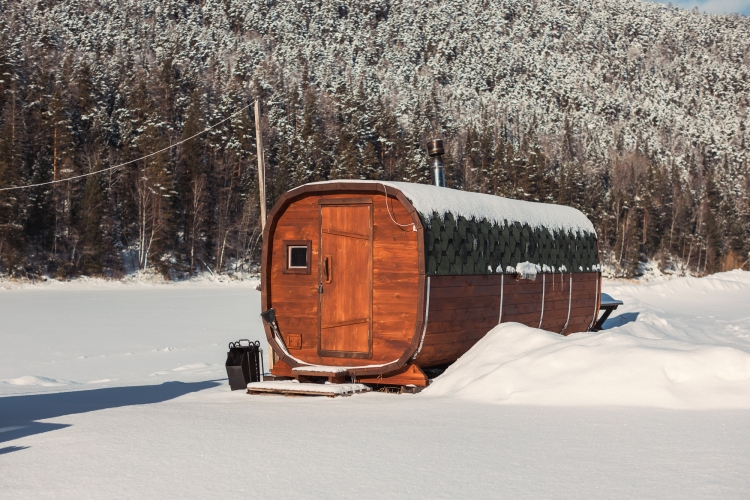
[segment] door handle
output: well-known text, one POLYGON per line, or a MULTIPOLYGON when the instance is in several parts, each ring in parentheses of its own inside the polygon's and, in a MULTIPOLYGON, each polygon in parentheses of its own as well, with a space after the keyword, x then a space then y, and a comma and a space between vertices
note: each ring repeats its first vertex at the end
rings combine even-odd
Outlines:
POLYGON ((325 283, 329 285, 332 281, 332 260, 331 255, 324 255, 324 265, 325 283))

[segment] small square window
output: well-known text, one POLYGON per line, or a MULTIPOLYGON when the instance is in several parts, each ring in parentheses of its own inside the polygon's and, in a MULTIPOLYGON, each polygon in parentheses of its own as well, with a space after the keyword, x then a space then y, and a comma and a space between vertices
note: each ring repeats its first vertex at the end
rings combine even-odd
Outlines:
POLYGON ((284 267, 282 272, 285 274, 311 274, 311 250, 312 242, 309 240, 285 240, 283 243, 283 253, 285 261, 284 267))
POLYGON ((288 246, 288 269, 294 269, 307 268, 307 246, 288 246))

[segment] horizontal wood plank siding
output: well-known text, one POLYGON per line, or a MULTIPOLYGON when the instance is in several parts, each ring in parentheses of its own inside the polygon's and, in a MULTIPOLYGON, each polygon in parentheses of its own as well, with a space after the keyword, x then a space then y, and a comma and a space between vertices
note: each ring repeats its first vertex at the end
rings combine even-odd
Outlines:
POLYGON ((599 273, 538 274, 535 280, 516 280, 514 275, 480 275, 458 276, 431 276, 429 319, 422 348, 414 362, 423 367, 435 366, 453 362, 470 348, 498 323, 500 315, 500 302, 501 280, 504 280, 502 322, 518 322, 537 329, 541 323, 543 329, 559 333, 568 322, 565 334, 586 331, 593 320, 596 308, 599 273), (542 317, 542 298, 544 294, 544 313, 542 317), (568 320, 568 308, 570 298, 570 317, 568 320), (572 276, 572 295, 570 289, 572 276))

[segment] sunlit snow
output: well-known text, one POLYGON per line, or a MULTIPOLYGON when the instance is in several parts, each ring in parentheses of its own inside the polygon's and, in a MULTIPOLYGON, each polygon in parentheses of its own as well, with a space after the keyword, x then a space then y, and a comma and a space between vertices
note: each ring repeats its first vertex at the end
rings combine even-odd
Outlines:
POLYGON ((750 486, 744 465, 750 460, 750 315, 750 272, 735 271, 702 278, 663 279, 649 284, 605 282, 604 291, 624 302, 600 332, 561 336, 515 324, 504 324, 496 329, 418 395, 358 394, 346 398, 255 396, 229 390, 223 365, 229 341, 262 339, 259 293, 254 283, 158 285, 92 282, 0 288, 0 498, 143 498, 272 497, 443 498, 472 497, 743 498, 750 486))

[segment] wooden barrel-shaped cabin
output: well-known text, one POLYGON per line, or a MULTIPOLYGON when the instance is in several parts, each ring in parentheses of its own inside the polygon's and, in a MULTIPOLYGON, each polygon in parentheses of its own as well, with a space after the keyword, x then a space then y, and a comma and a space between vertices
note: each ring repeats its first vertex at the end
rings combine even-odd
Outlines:
POLYGON ((429 381, 421 369, 451 364, 500 322, 516 322, 562 334, 587 331, 597 317, 601 277, 596 232, 586 216, 571 207, 522 201, 428 185, 377 181, 333 181, 303 185, 283 195, 270 212, 263 236, 261 283, 263 311, 274 309, 276 321, 265 324, 268 342, 279 359, 272 370, 274 376, 341 381, 354 379, 366 383, 425 385, 429 381))

